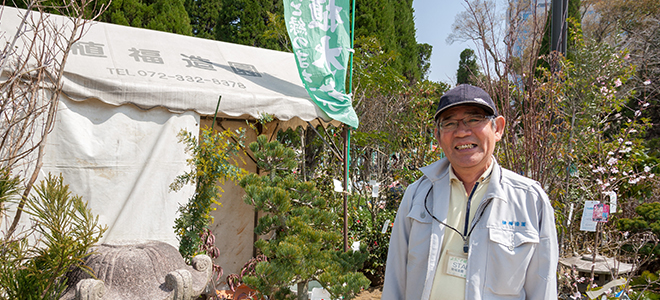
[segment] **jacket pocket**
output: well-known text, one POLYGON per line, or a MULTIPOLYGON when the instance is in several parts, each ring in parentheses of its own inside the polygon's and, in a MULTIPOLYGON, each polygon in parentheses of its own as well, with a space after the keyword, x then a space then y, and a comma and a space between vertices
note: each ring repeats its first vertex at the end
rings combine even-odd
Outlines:
POLYGON ((413 205, 407 216, 411 224, 408 243, 408 259, 414 261, 422 262, 428 259, 429 246, 432 228, 432 218, 426 210, 424 205, 413 205))
POLYGON ((485 284, 494 294, 501 295, 520 295, 526 277, 526 273, 532 257, 539 242, 539 238, 538 233, 531 231, 521 231, 505 230, 497 228, 488 228, 489 238, 486 271, 486 279, 485 284))

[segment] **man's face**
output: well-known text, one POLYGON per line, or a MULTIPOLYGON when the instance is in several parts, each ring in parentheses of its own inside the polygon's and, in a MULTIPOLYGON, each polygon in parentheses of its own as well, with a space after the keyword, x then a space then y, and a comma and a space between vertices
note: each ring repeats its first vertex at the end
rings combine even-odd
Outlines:
POLYGON ((438 119, 441 121, 458 121, 458 127, 453 130, 443 130, 439 131, 436 127, 436 137, 440 145, 451 164, 457 176, 465 178, 466 177, 480 176, 490 165, 496 142, 500 140, 503 133, 505 122, 504 118, 500 116, 491 121, 487 120, 472 128, 467 127, 462 120, 473 116, 486 116, 486 112, 481 108, 474 106, 468 106, 464 105, 451 108, 443 112, 438 119), (491 122, 495 122, 495 128, 493 128, 491 122))

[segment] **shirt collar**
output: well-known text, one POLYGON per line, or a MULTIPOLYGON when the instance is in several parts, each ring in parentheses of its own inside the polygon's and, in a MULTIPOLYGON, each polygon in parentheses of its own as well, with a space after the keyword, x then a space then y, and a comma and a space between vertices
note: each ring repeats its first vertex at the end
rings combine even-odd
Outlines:
MULTIPOLYGON (((477 182, 481 184, 485 181, 487 181, 486 182, 490 180, 490 176, 492 172, 494 165, 494 160, 493 160, 487 169, 482 174, 477 181, 477 182)), ((449 171, 450 181, 452 182, 456 181, 457 182, 461 182, 461 180, 457 177, 453 171, 453 169, 450 164, 449 171)))

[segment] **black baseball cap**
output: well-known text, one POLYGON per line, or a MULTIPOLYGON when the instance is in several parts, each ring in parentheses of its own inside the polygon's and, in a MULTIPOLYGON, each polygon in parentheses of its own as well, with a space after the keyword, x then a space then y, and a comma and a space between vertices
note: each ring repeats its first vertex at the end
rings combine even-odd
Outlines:
POLYGON ((447 109, 460 105, 471 105, 483 108, 488 114, 497 116, 498 112, 494 103, 490 96, 481 88, 467 84, 461 84, 445 93, 440 99, 437 110, 434 117, 436 121, 440 114, 447 109))

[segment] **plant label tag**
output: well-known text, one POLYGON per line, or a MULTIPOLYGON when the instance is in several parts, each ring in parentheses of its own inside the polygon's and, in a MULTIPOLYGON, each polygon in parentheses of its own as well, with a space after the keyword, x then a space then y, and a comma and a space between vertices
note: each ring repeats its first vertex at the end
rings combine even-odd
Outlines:
POLYGON ((352 243, 351 248, 353 251, 354 252, 359 252, 360 248, 360 241, 356 241, 352 243))
POLYGON ((379 184, 377 183, 373 185, 372 186, 372 196, 373 198, 377 198, 379 194, 379 184))
POLYGON ((460 257, 451 255, 449 255, 448 258, 446 272, 449 275, 455 276, 461 278, 466 278, 467 270, 467 258, 460 257))
POLYGON ((390 219, 387 219, 384 223, 382 227, 381 233, 383 234, 387 232, 390 222, 390 219))
POLYGON ((341 181, 334 179, 333 178, 334 190, 336 192, 343 192, 343 186, 341 181))
POLYGON ((610 209, 610 213, 612 214, 617 212, 617 196, 616 192, 612 191, 611 191, 607 194, 609 194, 609 199, 610 205, 609 203, 610 209))

